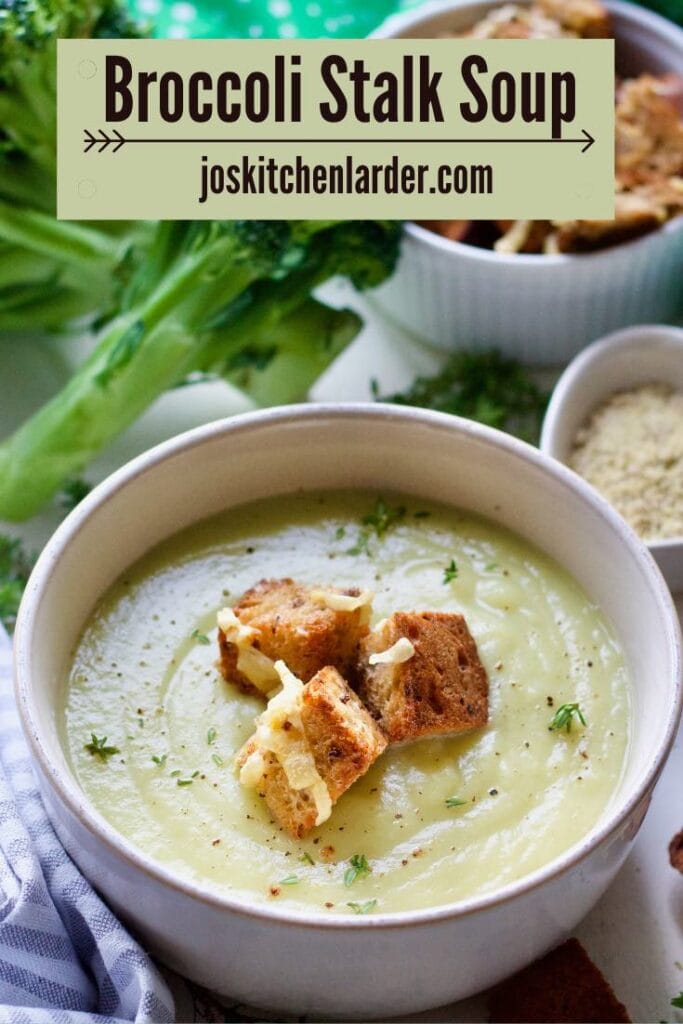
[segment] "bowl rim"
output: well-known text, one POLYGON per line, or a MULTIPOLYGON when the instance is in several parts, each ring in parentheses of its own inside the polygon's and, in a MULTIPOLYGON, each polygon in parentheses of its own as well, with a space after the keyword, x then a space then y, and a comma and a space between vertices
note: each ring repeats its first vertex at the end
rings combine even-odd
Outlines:
MULTIPOLYGON (((654 238, 671 235, 683 230, 683 214, 679 214, 645 235, 591 252, 583 253, 501 253, 445 238, 411 220, 404 222, 403 231, 416 244, 439 251, 441 255, 449 258, 466 257, 487 263, 493 261, 498 265, 562 267, 579 263, 586 265, 613 257, 616 252, 630 252, 643 247, 654 238)), ((407 29, 414 28, 440 14, 479 5, 483 2, 490 2, 491 6, 502 5, 504 0, 429 0, 416 9, 389 15, 368 38, 389 39, 398 37, 407 29)), ((663 16, 625 0, 602 0, 605 6, 620 18, 641 27, 647 27, 657 34, 678 43, 683 61, 683 29, 663 16)), ((516 0, 516 2, 528 3, 532 0, 516 0)))
POLYGON ((675 738, 683 702, 683 642, 673 599, 652 556, 633 531, 598 493, 567 467, 517 438, 465 419, 418 408, 357 402, 353 403, 313 403, 249 412, 198 427, 167 440, 138 456, 100 483, 64 520, 43 549, 27 585, 17 619, 14 640, 14 679, 15 695, 23 732, 46 783, 54 790, 64 807, 92 837, 105 845, 109 854, 146 875, 151 881, 220 911, 276 924, 319 930, 393 929, 433 924, 490 910, 526 894, 572 868, 623 827, 626 820, 649 795, 667 759, 675 738), (218 439, 297 422, 323 420, 356 420, 363 418, 383 425, 402 420, 443 433, 460 433, 486 446, 505 450, 511 459, 530 462, 574 494, 606 520, 639 564, 663 620, 672 672, 673 699, 668 710, 662 742, 630 796, 610 809, 601 822, 556 859, 498 890, 469 899, 416 910, 379 913, 368 916, 334 913, 324 917, 320 913, 249 904, 246 900, 211 890, 210 885, 179 876, 124 837, 97 810, 73 777, 59 769, 49 756, 33 713, 31 671, 34 624, 42 593, 59 564, 63 550, 76 539, 82 523, 120 491, 168 459, 218 439))
MULTIPOLYGON (((567 403, 571 401, 576 389, 595 364, 608 360, 614 350, 646 347, 646 339, 656 337, 680 347, 683 360, 683 328, 675 325, 643 324, 620 329, 592 342, 570 361, 556 382, 543 421, 539 446, 543 453, 567 466, 557 453, 556 436, 560 419, 567 403)), ((683 546, 683 534, 673 537, 656 539, 644 542, 652 552, 663 554, 683 546)), ((602 394, 603 400, 623 389, 616 380, 613 385, 606 386, 602 394)), ((601 403, 599 399, 593 410, 601 403)))

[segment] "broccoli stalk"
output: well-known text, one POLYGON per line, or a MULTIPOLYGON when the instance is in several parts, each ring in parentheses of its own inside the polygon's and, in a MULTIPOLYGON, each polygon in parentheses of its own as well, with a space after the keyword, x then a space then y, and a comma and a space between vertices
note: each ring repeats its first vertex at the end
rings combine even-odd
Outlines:
POLYGON ((83 227, 54 219, 56 187, 56 40, 61 37, 135 36, 140 34, 115 0, 0 0, 0 330, 59 329, 78 317, 94 313, 111 303, 117 286, 116 268, 126 247, 119 224, 83 227))
POLYGON ((126 293, 127 310, 104 329, 94 349, 65 388, 0 446, 0 518, 22 520, 37 511, 66 481, 78 473, 115 436, 128 426, 159 394, 195 373, 217 373, 237 382, 263 400, 303 396, 313 377, 323 370, 357 330, 358 322, 351 314, 326 311, 309 299, 312 289, 338 272, 347 274, 359 287, 379 283, 392 267, 396 252, 398 227, 388 222, 232 222, 159 224, 155 237, 131 258, 136 267, 126 293), (292 376, 281 379, 286 369, 292 376))
POLYGON ((258 405, 267 406, 290 403, 304 399, 311 386, 356 335, 362 322, 356 313, 348 309, 333 309, 311 298, 305 301, 290 313, 254 337, 252 345, 247 345, 226 362, 222 372, 225 379, 248 394, 258 405))

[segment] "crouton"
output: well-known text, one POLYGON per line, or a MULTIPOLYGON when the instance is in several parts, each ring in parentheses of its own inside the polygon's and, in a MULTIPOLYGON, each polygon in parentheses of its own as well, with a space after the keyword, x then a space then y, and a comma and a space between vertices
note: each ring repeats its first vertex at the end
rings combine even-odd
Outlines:
POLYGON ((276 660, 283 660, 295 675, 307 683, 324 666, 333 665, 347 678, 356 664, 359 641, 368 633, 372 594, 355 588, 341 589, 330 587, 309 588, 288 578, 275 580, 263 580, 246 592, 233 609, 224 609, 218 616, 219 631, 220 669, 226 680, 231 681, 247 692, 269 693, 280 682, 273 666, 276 660))
POLYGON ((245 786, 257 789, 277 822, 294 838, 300 838, 330 816, 333 805, 346 790, 366 772, 387 746, 387 740, 358 697, 335 668, 328 666, 318 671, 306 685, 296 678, 282 662, 276 662, 276 669, 283 683, 283 690, 270 700, 264 713, 258 718, 256 731, 237 756, 240 780, 245 786))
POLYGON ((628 1024, 630 1018, 625 1007, 616 997, 610 985, 575 938, 567 941, 493 990, 489 997, 490 1023, 507 1022, 511 1024, 515 1022, 555 1022, 559 1024, 588 1024, 592 1022, 614 1022, 628 1024))
POLYGON ((467 220, 426 220, 417 222, 420 226, 452 241, 460 242, 465 240, 471 229, 472 222, 467 220))
POLYGON ((646 198, 631 192, 615 194, 615 218, 611 220, 580 220, 561 222, 554 222, 556 244, 558 252, 586 252, 633 239, 649 232, 660 226, 666 220, 666 210, 646 198))
POLYGON ((547 16, 555 20, 566 30, 582 38, 610 38, 613 33, 610 12, 597 0, 540 0, 539 6, 547 16))
POLYGON ((470 29, 461 34, 466 37, 482 39, 516 39, 557 38, 567 34, 556 19, 548 17, 537 4, 524 5, 514 4, 503 4, 492 9, 470 29))
POLYGON ((392 744, 425 737, 460 733, 485 725, 488 720, 488 678, 464 618, 458 614, 427 612, 414 613, 398 612, 378 625, 377 629, 361 642, 362 678, 358 686, 359 695, 381 726, 392 744))

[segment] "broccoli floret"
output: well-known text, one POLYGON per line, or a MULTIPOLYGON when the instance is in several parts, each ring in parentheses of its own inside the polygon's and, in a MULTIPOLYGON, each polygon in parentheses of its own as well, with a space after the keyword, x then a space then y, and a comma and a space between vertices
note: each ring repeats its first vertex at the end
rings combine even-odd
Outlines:
POLYGON ((0 328, 9 329, 61 328, 75 318, 96 311, 109 302, 117 278, 116 268, 126 247, 118 224, 82 227, 54 220, 56 181, 56 44, 58 38, 140 34, 120 2, 78 0, 0 0, 0 253, 13 246, 12 262, 0 260, 0 328), (8 276, 7 263, 24 267, 24 277, 8 276), (8 292, 9 288, 16 291, 16 302, 8 292), (85 244, 74 244, 77 234, 85 244))

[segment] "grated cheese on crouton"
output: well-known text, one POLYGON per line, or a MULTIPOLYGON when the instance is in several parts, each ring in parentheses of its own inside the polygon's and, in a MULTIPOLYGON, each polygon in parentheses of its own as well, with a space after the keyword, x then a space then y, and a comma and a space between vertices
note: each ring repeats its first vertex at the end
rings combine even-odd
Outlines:
POLYGON ((328 666, 320 671, 305 685, 291 673, 285 664, 278 661, 277 667, 284 689, 270 700, 265 712, 257 720, 256 730, 237 756, 241 784, 258 790, 276 821, 295 838, 300 838, 330 816, 333 804, 360 777, 364 774, 386 747, 386 739, 359 699, 336 669, 328 666))
POLYGON ((246 691, 267 694, 278 682, 273 663, 282 659, 296 676, 307 682, 323 667, 333 664, 346 678, 353 673, 356 664, 359 641, 367 634, 373 593, 358 588, 308 587, 289 578, 262 581, 246 592, 234 608, 220 614, 228 629, 219 628, 220 665, 223 676, 246 691))

